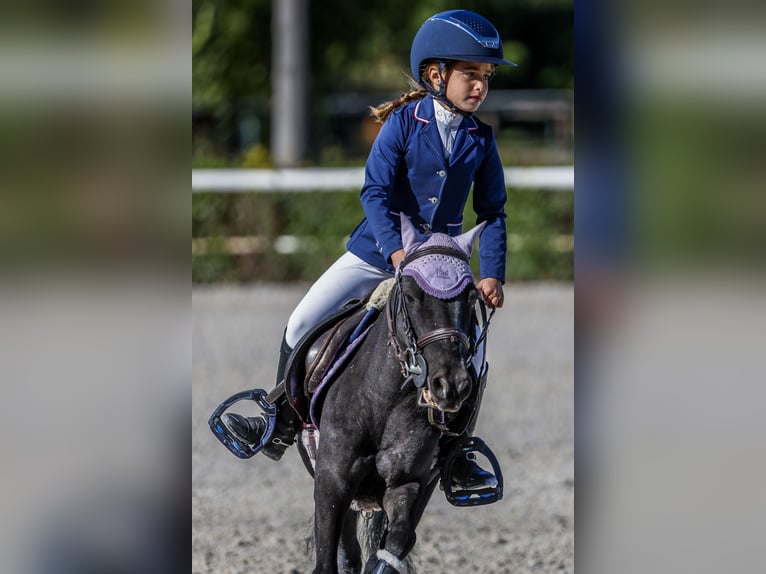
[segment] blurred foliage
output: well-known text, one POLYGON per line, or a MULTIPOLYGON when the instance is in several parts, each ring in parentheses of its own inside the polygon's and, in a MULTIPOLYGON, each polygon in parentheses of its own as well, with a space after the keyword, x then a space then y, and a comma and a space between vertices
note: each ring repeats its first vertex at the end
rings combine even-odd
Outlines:
MULTIPOLYGON (((272 39, 272 0, 192 0, 193 101, 200 118, 194 127, 193 162, 195 167, 214 167, 221 164, 236 165, 242 163, 241 150, 255 143, 268 143, 270 126, 272 39)), ((311 123, 308 127, 314 147, 330 145, 325 139, 336 130, 338 119, 329 117, 327 98, 330 94, 347 93, 385 94, 391 98, 407 88, 410 44, 419 26, 432 14, 455 7, 455 3, 447 0, 388 0, 384 2, 359 2, 354 0, 309 1, 309 52, 311 123)), ((507 57, 518 63, 519 67, 503 69, 493 80, 491 89, 571 90, 573 86, 573 0, 464 0, 459 7, 478 12, 492 21, 500 31, 507 57)), ((326 161, 314 152, 313 161, 326 161)), ((342 156, 334 164, 348 163, 342 156)))
POLYGON ((508 248, 507 277, 509 281, 551 280, 564 281, 572 281, 574 276, 573 246, 574 226, 574 194, 569 192, 534 190, 515 191, 510 190, 506 206, 508 235, 508 248))
MULTIPOLYGON (((338 191, 334 192, 226 194, 216 193, 197 193, 192 195, 192 239, 204 241, 204 254, 199 247, 192 261, 192 279, 195 283, 269 281, 313 281, 336 259, 344 252, 346 239, 363 215, 357 191, 338 191), (240 245, 247 245, 251 248, 235 253, 226 247, 227 238, 240 238, 240 245)), ((509 190, 507 206, 509 239, 507 281, 552 280, 571 281, 573 276, 573 194, 568 192, 532 191, 509 190)), ((465 216, 465 227, 473 226, 476 219, 468 200, 465 216)), ((474 272, 478 274, 478 258, 473 257, 474 272)))
MULTIPOLYGON (((323 2, 309 1, 310 65, 312 72, 312 96, 320 98, 330 92, 396 90, 407 88, 404 74, 409 74, 409 47, 417 29, 429 15, 455 7, 454 2, 447 0, 388 0, 384 2, 359 2, 355 0, 328 0, 323 2)), ((268 102, 270 90, 272 0, 192 0, 193 99, 209 107, 225 106, 246 99, 268 102)), ((538 88, 571 89, 573 85, 573 0, 464 0, 460 8, 477 11, 492 21, 501 32, 507 56, 520 64, 512 73, 500 73, 493 81, 493 88, 538 88)))

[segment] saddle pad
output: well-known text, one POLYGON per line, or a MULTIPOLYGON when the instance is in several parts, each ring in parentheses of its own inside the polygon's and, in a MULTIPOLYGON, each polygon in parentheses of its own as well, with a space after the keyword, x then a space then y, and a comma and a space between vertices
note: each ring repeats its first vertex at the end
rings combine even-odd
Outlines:
POLYGON ((340 353, 323 373, 321 380, 311 396, 309 413, 312 422, 318 429, 320 426, 321 412, 325 396, 327 391, 335 380, 342 369, 353 355, 356 350, 362 343, 379 313, 375 310, 370 310, 361 323, 368 319, 368 324, 360 334, 346 345, 339 349, 340 353))

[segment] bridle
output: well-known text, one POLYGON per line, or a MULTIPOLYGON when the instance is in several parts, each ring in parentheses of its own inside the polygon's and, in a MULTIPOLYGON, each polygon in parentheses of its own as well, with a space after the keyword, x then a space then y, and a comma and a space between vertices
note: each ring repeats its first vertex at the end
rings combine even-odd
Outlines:
MULTIPOLYGON (((474 356, 486 336, 490 321, 495 310, 493 308, 487 318, 485 303, 478 299, 482 317, 482 327, 479 336, 467 334, 456 327, 441 327, 417 336, 414 331, 404 296, 402 283, 403 269, 415 260, 428 255, 441 254, 468 263, 468 258, 462 251, 440 246, 427 246, 409 253, 401 263, 396 273, 396 284, 388 303, 386 312, 389 335, 389 344, 393 346, 403 374, 405 378, 401 389, 411 382, 421 391, 419 395, 419 404, 429 408, 429 420, 443 432, 449 432, 445 425, 446 421, 442 413, 442 424, 433 421, 432 410, 438 408, 422 399, 423 391, 427 381, 428 365, 423 353, 424 348, 433 343, 442 340, 448 340, 454 343, 460 343, 467 351, 464 363, 469 370, 474 356), (400 340, 400 331, 405 340, 400 340)), ((471 289, 477 289, 472 284, 471 289)))

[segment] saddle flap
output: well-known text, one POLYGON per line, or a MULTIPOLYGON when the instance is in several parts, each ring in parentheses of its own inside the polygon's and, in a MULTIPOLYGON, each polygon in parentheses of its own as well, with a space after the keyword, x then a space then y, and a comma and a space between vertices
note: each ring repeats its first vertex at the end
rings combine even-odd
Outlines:
POLYGON ((343 347, 356 326, 360 321, 366 310, 362 309, 348 317, 344 318, 323 334, 313 343, 308 352, 306 363, 306 374, 304 388, 305 393, 310 396, 315 392, 323 377, 325 371, 337 355, 338 351, 343 347))

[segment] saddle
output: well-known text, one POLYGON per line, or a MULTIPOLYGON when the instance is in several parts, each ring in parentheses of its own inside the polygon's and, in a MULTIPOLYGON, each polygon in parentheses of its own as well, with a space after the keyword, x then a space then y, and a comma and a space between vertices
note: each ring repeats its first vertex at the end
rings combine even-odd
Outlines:
POLYGON ((336 312, 318 324, 299 341, 287 362, 284 381, 287 401, 305 423, 311 423, 318 427, 321 414, 321 407, 327 390, 363 340, 384 307, 395 281, 391 279, 382 282, 363 299, 354 299, 347 302, 336 312))

